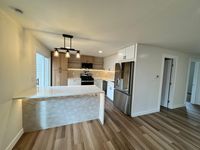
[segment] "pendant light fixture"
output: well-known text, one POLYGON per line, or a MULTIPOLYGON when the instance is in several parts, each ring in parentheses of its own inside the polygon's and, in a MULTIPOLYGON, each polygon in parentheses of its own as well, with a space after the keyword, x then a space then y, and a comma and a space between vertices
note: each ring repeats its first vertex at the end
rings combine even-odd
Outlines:
POLYGON ((80 51, 77 51, 76 56, 76 58, 80 58, 80 51))
POLYGON ((71 35, 63 34, 64 40, 64 47, 56 48, 55 47, 54 56, 57 57, 59 56, 59 50, 63 52, 64 51, 65 52, 65 56, 66 58, 70 58, 70 51, 75 52, 76 52, 76 58, 78 58, 79 60, 80 56, 80 51, 78 50, 73 49, 72 46, 72 40, 73 36, 71 35), (70 47, 68 48, 66 48, 65 39, 68 38, 69 38, 69 42, 71 43, 69 43, 70 47))
POLYGON ((54 57, 59 57, 59 53, 57 48, 55 48, 54 55, 54 57))
POLYGON ((69 50, 67 50, 65 56, 66 58, 70 58, 70 55, 69 50))

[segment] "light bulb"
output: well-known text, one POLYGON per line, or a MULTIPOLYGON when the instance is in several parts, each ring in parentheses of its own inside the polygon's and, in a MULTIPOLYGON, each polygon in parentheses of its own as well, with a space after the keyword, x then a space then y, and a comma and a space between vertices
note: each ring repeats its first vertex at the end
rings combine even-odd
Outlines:
POLYGON ((68 50, 67 51, 65 55, 66 58, 70 58, 70 54, 68 50))
POLYGON ((80 58, 80 53, 81 52, 77 51, 76 56, 76 58, 80 58))
POLYGON ((54 57, 58 57, 59 55, 59 53, 57 49, 54 51, 54 57))

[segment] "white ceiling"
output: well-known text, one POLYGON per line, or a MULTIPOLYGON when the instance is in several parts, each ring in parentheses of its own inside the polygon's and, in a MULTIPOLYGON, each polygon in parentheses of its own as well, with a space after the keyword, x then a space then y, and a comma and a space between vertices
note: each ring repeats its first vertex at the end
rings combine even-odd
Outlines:
POLYGON ((59 47, 63 45, 63 39, 61 34, 65 33, 74 35, 73 48, 80 49, 82 54, 86 54, 98 56, 107 56, 114 53, 121 48, 137 42, 169 48, 176 50, 187 51, 195 53, 200 53, 200 0, 31 0, 1 0, 0 5, 3 9, 18 20, 26 28, 33 31, 36 37, 50 49, 55 47, 59 47), (24 11, 24 15, 17 14, 8 7, 10 6, 16 7, 24 11), (99 49, 103 51, 103 54, 98 54, 99 49))

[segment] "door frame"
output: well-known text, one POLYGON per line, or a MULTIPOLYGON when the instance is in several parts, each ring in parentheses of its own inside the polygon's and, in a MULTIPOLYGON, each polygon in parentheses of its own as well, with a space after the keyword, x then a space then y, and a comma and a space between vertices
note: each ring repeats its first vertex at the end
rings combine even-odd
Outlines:
POLYGON ((189 60, 189 65, 188 63, 189 68, 188 66, 187 78, 186 85, 185 98, 185 102, 184 102, 186 106, 187 100, 187 94, 188 90, 189 78, 190 74, 191 64, 192 62, 196 62, 194 63, 199 62, 200 64, 200 59, 198 58, 191 57, 189 60))
POLYGON ((162 93, 163 80, 164 74, 164 69, 165 59, 168 58, 173 59, 174 69, 173 68, 174 72, 174 82, 172 83, 173 87, 171 90, 172 94, 171 99, 173 100, 171 101, 170 102, 168 106, 168 108, 172 108, 172 105, 174 100, 175 88, 176 82, 177 72, 178 56, 173 55, 163 54, 162 57, 161 71, 160 74, 160 84, 159 89, 158 104, 157 108, 160 112, 161 99, 162 93))

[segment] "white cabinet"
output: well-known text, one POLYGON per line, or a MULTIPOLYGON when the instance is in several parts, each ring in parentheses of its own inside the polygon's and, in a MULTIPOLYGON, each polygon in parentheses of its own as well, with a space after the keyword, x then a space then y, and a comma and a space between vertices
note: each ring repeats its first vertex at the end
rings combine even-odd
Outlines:
POLYGON ((126 57, 126 52, 125 48, 123 49, 118 51, 118 59, 120 60, 124 60, 126 57))
POLYGON ((116 55, 109 56, 104 58, 104 69, 110 71, 114 71, 115 69, 115 63, 119 62, 118 61, 118 54, 114 54, 116 55))
POLYGON ((103 89, 102 86, 103 88, 103 81, 100 79, 94 79, 94 86, 95 84, 98 88, 103 89))
POLYGON ((135 46, 133 45, 126 48, 126 59, 129 60, 134 60, 135 58, 135 46))
POLYGON ((69 78, 68 80, 68 84, 69 86, 72 85, 81 85, 81 79, 79 78, 69 78))
POLYGON ((121 62, 126 61, 134 61, 136 56, 136 49, 135 45, 132 45, 130 46, 118 51, 118 57, 119 61, 123 61, 121 62))
POLYGON ((111 100, 113 101, 114 97, 114 82, 108 81, 107 84, 107 97, 111 100))

